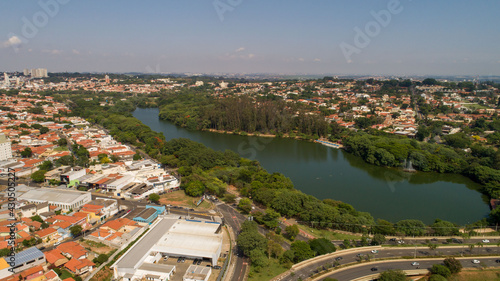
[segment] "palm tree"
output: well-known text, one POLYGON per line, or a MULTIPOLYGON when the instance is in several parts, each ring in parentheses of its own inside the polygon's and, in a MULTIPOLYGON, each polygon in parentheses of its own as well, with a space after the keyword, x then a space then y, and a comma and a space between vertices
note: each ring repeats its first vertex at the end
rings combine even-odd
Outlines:
POLYGON ((468 246, 471 254, 472 254, 472 250, 474 249, 475 245, 473 244, 471 244, 468 246))
POLYGON ((479 248, 483 248, 484 246, 485 245, 481 242, 477 242, 476 244, 479 248))

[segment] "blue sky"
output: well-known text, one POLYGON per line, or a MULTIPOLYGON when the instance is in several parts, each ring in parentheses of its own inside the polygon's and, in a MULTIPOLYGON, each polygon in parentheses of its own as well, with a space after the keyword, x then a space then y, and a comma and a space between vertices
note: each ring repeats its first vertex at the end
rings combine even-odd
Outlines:
POLYGON ((0 71, 11 71, 44 66, 50 72, 65 71, 136 72, 251 73, 369 74, 416 75, 500 75, 500 1, 426 0, 385 0, 381 1, 359 0, 331 1, 309 0, 213 0, 113 1, 42 0, 38 1, 0 1, 0 71), (390 16, 378 21, 374 18, 373 13, 390 16))

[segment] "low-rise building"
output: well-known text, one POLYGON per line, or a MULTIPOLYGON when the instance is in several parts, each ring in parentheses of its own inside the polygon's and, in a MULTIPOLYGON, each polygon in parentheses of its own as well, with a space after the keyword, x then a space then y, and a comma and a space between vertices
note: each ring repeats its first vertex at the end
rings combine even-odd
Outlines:
POLYGON ((35 188, 30 188, 27 192, 18 197, 22 199, 32 203, 44 203, 46 202, 50 205, 60 207, 62 210, 67 211, 71 209, 75 210, 79 208, 85 204, 91 201, 91 193, 69 190, 42 188, 33 189, 35 188))

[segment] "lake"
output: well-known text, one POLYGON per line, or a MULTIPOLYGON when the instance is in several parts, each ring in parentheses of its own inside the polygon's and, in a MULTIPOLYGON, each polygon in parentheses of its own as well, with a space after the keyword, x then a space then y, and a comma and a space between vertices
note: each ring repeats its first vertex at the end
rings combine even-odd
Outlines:
POLYGON ((138 109, 132 114, 153 130, 163 133, 167 140, 175 138, 186 138, 202 143, 208 147, 222 151, 229 149, 237 152, 243 157, 259 161, 268 172, 280 172, 292 180, 296 189, 321 199, 329 198, 349 203, 358 210, 368 212, 375 218, 380 218, 394 222, 404 219, 419 219, 429 225, 437 218, 454 222, 462 225, 472 223, 487 216, 489 211, 486 197, 477 191, 480 185, 461 175, 417 172, 418 173, 407 173, 397 169, 387 168, 367 164, 360 158, 343 151, 312 142, 289 139, 242 136, 201 131, 193 131, 178 127, 172 123, 158 119, 159 109, 138 109))

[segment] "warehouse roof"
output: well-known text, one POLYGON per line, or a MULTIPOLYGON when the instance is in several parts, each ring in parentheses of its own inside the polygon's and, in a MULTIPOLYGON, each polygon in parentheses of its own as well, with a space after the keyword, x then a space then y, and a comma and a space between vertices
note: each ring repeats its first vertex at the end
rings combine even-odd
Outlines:
POLYGON ((82 196, 89 194, 88 193, 77 191, 64 190, 58 189, 57 190, 53 189, 40 188, 34 189, 28 191, 19 197, 20 199, 42 201, 58 202, 67 203, 71 203, 78 199, 82 196))
POLYGON ((116 264, 116 267, 123 267, 130 268, 135 267, 142 257, 143 257, 149 252, 152 247, 171 227, 176 221, 171 219, 163 219, 154 227, 139 241, 131 248, 129 252, 125 254, 121 260, 116 264))

